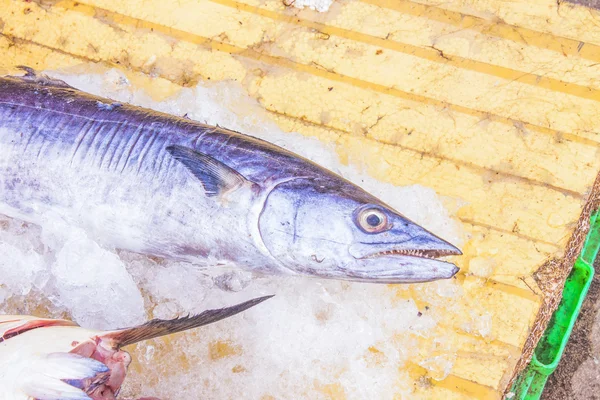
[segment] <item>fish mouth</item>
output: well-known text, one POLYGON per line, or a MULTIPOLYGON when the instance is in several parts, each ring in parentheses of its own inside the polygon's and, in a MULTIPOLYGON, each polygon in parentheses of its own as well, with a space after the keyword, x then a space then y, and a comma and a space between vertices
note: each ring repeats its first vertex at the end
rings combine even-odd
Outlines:
POLYGON ((462 255, 461 250, 449 244, 445 248, 429 249, 380 249, 366 249, 361 246, 361 250, 355 248, 350 251, 354 254, 355 262, 348 265, 344 270, 347 279, 356 281, 391 284, 430 282, 454 277, 459 270, 456 265, 442 259, 445 257, 462 255))
POLYGON ((455 264, 437 259, 426 257, 418 257, 404 254, 400 255, 394 253, 356 259, 356 264, 348 266, 341 271, 347 280, 373 283, 396 284, 421 283, 453 278, 458 273, 459 269, 455 264))
POLYGON ((357 257, 357 259, 365 259, 381 257, 386 256, 405 256, 419 258, 431 259, 433 260, 449 256, 455 256, 462 255, 461 251, 457 249, 417 249, 419 250, 411 249, 393 249, 391 250, 381 251, 377 252, 361 257, 357 257))

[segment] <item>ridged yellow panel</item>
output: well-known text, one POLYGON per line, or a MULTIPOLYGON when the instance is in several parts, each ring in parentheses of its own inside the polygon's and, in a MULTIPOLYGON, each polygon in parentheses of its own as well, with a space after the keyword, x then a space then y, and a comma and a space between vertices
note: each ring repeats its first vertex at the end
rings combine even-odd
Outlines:
MULTIPOLYGON (((427 0, 337 0, 326 14, 289 8, 277 0, 181 0, 175 3, 161 0, 12 1, 0 0, 0 73, 22 63, 38 69, 69 67, 88 61, 102 62, 131 71, 132 79, 159 98, 201 80, 238 80, 250 95, 257 98, 283 130, 300 132, 338 145, 341 159, 360 163, 377 179, 399 185, 418 183, 434 188, 439 194, 464 201, 456 213, 469 235, 461 260, 459 280, 464 294, 438 326, 458 354, 450 374, 442 380, 429 379, 431 373, 415 363, 404 367, 414 381, 414 399, 498 399, 505 388, 542 302, 532 274, 550 257, 560 256, 579 216, 588 190, 600 168, 600 79, 600 13, 550 0, 506 2, 497 0, 459 0, 441 3, 427 0), (467 315, 490 316, 491 334, 484 339, 465 326, 467 315), (159 76, 150 86, 145 75, 159 76)), ((424 285, 398 288, 397 299, 412 298, 423 305, 436 300, 424 285)), ((343 398, 343 391, 324 387, 331 398, 343 398)), ((414 339, 427 350, 430 339, 414 339)))

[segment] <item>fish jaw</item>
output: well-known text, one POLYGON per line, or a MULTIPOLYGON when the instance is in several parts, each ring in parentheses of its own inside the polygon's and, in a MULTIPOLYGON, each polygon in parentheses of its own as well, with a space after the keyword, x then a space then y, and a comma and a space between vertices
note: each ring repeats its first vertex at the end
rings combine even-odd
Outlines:
POLYGON ((355 258, 355 261, 339 269, 343 274, 347 276, 347 280, 366 282, 394 284, 407 283, 419 283, 452 278, 460 270, 456 265, 437 258, 462 254, 458 249, 430 250, 421 249, 417 250, 393 249, 388 250, 378 251, 355 258))
POLYGON ((409 256, 404 256, 384 255, 371 258, 360 259, 353 265, 340 268, 340 273, 339 280, 345 275, 347 280, 365 282, 389 284, 412 283, 419 283, 451 278, 460 270, 457 266, 449 262, 433 259, 409 256))

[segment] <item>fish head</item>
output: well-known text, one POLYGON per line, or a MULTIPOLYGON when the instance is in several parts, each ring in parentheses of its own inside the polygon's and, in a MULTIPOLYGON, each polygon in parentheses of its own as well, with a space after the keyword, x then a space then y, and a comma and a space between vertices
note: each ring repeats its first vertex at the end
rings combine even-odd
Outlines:
POLYGON ((279 263, 294 273, 325 278, 381 283, 409 283, 424 282, 453 277, 459 270, 456 265, 438 258, 462 254, 459 249, 413 222, 362 189, 342 179, 296 179, 278 185, 268 194, 258 223, 263 244, 279 263))

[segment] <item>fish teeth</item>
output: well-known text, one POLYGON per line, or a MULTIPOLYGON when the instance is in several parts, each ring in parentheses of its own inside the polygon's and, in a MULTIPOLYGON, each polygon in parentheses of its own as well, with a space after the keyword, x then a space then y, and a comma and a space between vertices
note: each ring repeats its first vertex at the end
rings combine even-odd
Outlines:
POLYGON ((392 255, 402 255, 420 257, 420 258, 435 259, 439 257, 443 257, 451 254, 452 253, 444 250, 412 250, 409 249, 405 250, 390 250, 384 251, 367 256, 364 258, 374 258, 379 256, 392 255))

